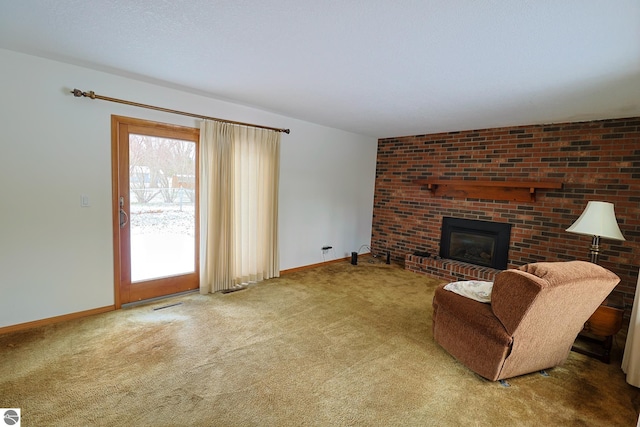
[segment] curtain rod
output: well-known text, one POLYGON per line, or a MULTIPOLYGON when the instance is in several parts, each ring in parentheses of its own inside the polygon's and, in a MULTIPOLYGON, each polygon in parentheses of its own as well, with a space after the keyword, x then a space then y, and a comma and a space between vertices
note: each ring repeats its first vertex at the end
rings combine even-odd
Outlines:
POLYGON ((265 129, 281 132, 288 134, 290 133, 290 129, 277 128, 253 124, 216 118, 197 114, 179 111, 155 106, 128 101, 99 95, 93 91, 85 92, 78 89, 75 89, 70 92, 76 97, 88 97, 92 99, 98 99, 118 103, 144 108, 181 115, 198 118, 239 125, 265 129))

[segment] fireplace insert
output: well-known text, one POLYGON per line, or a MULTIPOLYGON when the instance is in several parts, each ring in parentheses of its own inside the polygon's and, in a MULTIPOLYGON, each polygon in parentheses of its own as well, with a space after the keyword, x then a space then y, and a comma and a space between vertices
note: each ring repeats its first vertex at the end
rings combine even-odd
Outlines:
POLYGON ((447 217, 443 217, 440 247, 440 254, 442 258, 452 259, 477 265, 503 270, 507 268, 511 229, 512 224, 447 217))

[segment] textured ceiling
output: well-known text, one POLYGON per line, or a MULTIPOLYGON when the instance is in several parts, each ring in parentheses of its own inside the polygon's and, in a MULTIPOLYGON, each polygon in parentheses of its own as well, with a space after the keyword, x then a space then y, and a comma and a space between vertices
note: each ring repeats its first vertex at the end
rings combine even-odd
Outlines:
MULTIPOLYGON (((640 0, 468 0, 464 1, 352 0, 309 1, 305 0, 182 0, 18 0, 0 2, 0 48, 33 54, 166 85, 373 137, 397 136, 512 125, 640 116, 640 0)), ((100 88, 80 88, 101 93, 100 88)))

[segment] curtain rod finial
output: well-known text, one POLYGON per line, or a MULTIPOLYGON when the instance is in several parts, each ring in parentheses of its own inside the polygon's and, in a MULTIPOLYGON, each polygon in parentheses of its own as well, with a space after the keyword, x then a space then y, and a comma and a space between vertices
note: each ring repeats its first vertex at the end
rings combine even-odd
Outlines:
POLYGON ((78 89, 75 89, 70 92, 76 97, 88 97, 92 99, 96 99, 96 96, 94 91, 84 92, 78 89))

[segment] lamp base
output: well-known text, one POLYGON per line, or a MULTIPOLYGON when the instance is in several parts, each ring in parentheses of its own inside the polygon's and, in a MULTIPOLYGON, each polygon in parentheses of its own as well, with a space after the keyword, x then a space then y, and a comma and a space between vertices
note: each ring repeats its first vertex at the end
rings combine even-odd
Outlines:
POLYGON ((597 264, 598 260, 599 252, 599 243, 600 237, 598 236, 593 236, 592 242, 589 253, 590 255, 590 262, 597 264))

